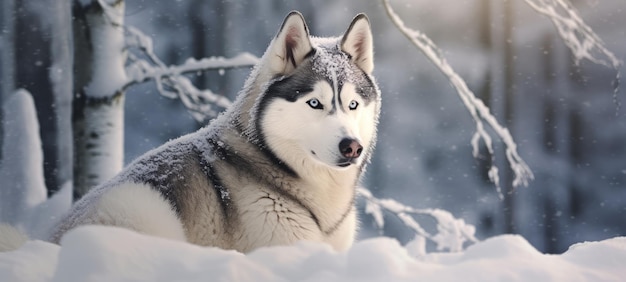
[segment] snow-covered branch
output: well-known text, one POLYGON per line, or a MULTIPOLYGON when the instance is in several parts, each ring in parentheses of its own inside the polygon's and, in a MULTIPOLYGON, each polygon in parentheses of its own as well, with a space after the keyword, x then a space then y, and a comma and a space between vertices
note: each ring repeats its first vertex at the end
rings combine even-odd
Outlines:
POLYGON ((395 215, 402 221, 404 225, 412 229, 416 234, 416 238, 422 238, 430 240, 436 244, 438 250, 461 251, 466 242, 475 243, 479 241, 474 237, 475 227, 465 223, 463 219, 458 219, 448 212, 444 210, 436 209, 416 209, 402 204, 392 199, 379 199, 373 196, 369 190, 359 187, 357 190, 358 194, 366 200, 365 207, 365 213, 373 215, 376 226, 381 230, 384 226, 384 222, 383 211, 387 211, 395 215), (433 235, 429 233, 415 220, 414 215, 424 215, 432 217, 437 223, 437 233, 433 235))
POLYGON ((616 74, 614 85, 614 102, 619 106, 617 95, 619 91, 620 77, 620 67, 623 63, 613 53, 606 48, 604 43, 582 19, 577 11, 568 0, 525 0, 527 4, 533 8, 537 12, 546 16, 552 21, 564 43, 569 47, 575 58, 577 65, 581 60, 586 59, 594 63, 606 66, 615 70, 616 74))
POLYGON ((179 98, 197 121, 204 122, 218 114, 220 108, 224 109, 230 105, 230 101, 226 98, 209 90, 199 90, 183 74, 203 71, 216 70, 222 72, 227 69, 246 67, 250 67, 257 63, 259 59, 250 53, 242 53, 232 58, 214 57, 198 60, 191 58, 181 65, 167 66, 162 62, 154 52, 152 39, 134 27, 127 27, 126 46, 130 50, 129 59, 129 63, 126 67, 128 78, 123 88, 150 80, 154 81, 160 94, 169 98, 179 98))
MULTIPOLYGON (((476 131, 471 140, 474 158, 479 155, 479 141, 483 141, 492 157, 494 156, 494 149, 491 135, 487 131, 485 127, 485 123, 490 126, 505 145, 506 152, 505 154, 511 169, 514 172, 513 187, 517 187, 521 185, 527 186, 529 181, 534 179, 534 175, 528 166, 518 153, 516 144, 507 128, 499 124, 495 117, 491 114, 489 108, 479 99, 474 94, 468 87, 464 80, 458 75, 448 63, 437 46, 422 32, 406 27, 404 23, 391 7, 388 0, 381 0, 389 17, 399 30, 421 51, 430 59, 449 80, 457 92, 463 103, 470 113, 474 121, 476 127, 476 131)), ((495 161, 493 163, 488 175, 492 182, 496 184, 500 197, 502 198, 502 194, 499 187, 498 169, 495 165, 495 161)))
POLYGON ((584 59, 587 59, 597 64, 618 69, 622 62, 610 51, 604 45, 604 43, 582 19, 576 9, 566 0, 526 0, 524 1, 536 11, 546 16, 552 21, 564 42, 571 50, 575 58, 577 63, 584 59))

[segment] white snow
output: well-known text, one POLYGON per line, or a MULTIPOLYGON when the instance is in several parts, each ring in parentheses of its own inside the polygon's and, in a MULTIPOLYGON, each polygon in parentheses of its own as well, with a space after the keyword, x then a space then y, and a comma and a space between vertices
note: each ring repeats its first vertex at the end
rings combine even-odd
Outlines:
POLYGON ((3 123, 4 137, 2 151, 3 158, 0 162, 0 198, 2 202, 0 206, 0 222, 8 222, 14 224, 23 219, 26 213, 46 199, 47 195, 44 179, 43 166, 43 153, 39 135, 39 124, 33 99, 30 93, 24 89, 20 89, 10 96, 3 108, 3 123))
POLYGON ((335 252, 327 244, 302 242, 292 246, 281 246, 262 248, 247 254, 210 247, 201 247, 181 242, 142 235, 128 230, 111 227, 95 226, 84 226, 68 233, 59 246, 41 241, 30 241, 18 250, 0 254, 0 281, 618 281, 626 276, 626 269, 622 266, 626 258, 626 237, 620 237, 598 242, 588 242, 577 244, 561 255, 549 255, 540 253, 520 236, 508 235, 497 236, 476 244, 462 252, 450 253, 430 253, 414 256, 394 239, 381 237, 358 242, 347 252, 335 252))
POLYGON ((88 14, 89 19, 88 21, 91 26, 90 37, 92 41, 93 53, 93 60, 92 64, 100 67, 94 68, 90 83, 86 86, 85 95, 95 98, 100 98, 111 97, 122 88, 127 79, 124 67, 126 58, 125 53, 125 46, 123 28, 123 18, 124 2, 117 3, 116 6, 111 6, 104 1, 100 0, 100 4, 105 11, 104 15, 100 14, 88 14))
POLYGON ((26 215, 23 219, 21 225, 25 232, 29 234, 30 238, 37 239, 43 239, 48 238, 50 230, 63 215, 70 209, 72 202, 72 182, 67 182, 61 186, 61 189, 50 198, 42 202, 26 213, 26 215))

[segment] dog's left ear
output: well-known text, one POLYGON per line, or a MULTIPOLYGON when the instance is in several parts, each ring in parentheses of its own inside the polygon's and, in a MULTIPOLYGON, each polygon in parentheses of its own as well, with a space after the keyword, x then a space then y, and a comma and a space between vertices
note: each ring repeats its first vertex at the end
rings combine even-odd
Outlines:
POLYGON ((312 51, 312 47, 310 40, 308 28, 301 13, 294 11, 287 15, 278 33, 271 44, 270 51, 270 66, 273 73, 286 75, 291 73, 306 57, 312 51))
POLYGON ((341 50, 351 56, 351 60, 360 68, 367 73, 371 74, 374 68, 373 59, 373 42, 369 19, 365 14, 358 14, 353 20, 343 37, 341 43, 341 50))

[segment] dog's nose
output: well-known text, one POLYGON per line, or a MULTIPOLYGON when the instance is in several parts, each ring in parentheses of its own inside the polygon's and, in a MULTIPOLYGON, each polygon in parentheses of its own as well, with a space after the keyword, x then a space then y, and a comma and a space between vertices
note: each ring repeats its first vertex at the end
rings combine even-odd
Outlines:
POLYGON ((339 144, 339 149, 342 155, 347 158, 358 158, 362 152, 363 148, 359 143, 357 140, 346 138, 344 138, 339 144))

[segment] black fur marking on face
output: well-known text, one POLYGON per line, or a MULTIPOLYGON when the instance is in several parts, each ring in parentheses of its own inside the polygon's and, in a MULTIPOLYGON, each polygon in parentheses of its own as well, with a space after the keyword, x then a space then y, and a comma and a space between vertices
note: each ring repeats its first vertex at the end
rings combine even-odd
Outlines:
POLYGON ((355 90, 363 99, 363 100, 367 106, 371 101, 378 99, 379 92, 371 77, 363 72, 363 71, 359 69, 361 75, 362 83, 355 84, 355 90))
MULTIPOLYGON (((344 112, 345 112, 343 108, 343 103, 342 98, 340 94, 342 93, 343 87, 344 84, 341 82, 337 82, 337 84, 338 84, 336 88, 338 93, 334 93, 334 95, 336 95, 338 103, 337 107, 343 111, 344 112)), ((334 87, 333 88, 334 90, 334 87)))
MULTIPOLYGON (((310 72, 308 73, 303 70, 303 68, 298 68, 292 75, 275 78, 271 83, 266 90, 262 102, 269 102, 271 98, 281 98, 290 102, 295 102, 301 97, 313 91, 313 87, 319 79, 319 77, 310 72)), ((307 61, 305 64, 309 64, 307 61)))

